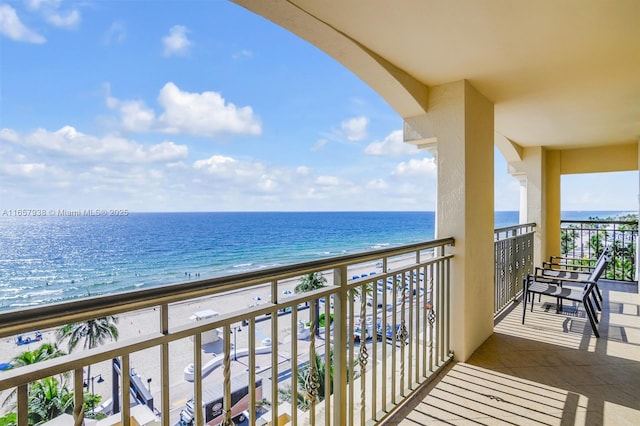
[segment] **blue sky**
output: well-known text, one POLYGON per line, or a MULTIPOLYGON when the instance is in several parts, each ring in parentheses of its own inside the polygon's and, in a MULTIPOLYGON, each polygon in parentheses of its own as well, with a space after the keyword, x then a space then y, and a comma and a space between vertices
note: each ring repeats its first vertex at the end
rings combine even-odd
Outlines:
MULTIPOLYGON (((373 90, 323 52, 270 22, 226 1, 95 1, 30 0, 0 2, 0 209, 127 209, 131 211, 354 210, 434 210, 436 177, 434 160, 429 154, 402 142, 402 120, 373 90)), ((563 210, 637 210, 638 179, 636 172, 563 178, 563 210)), ((505 160, 496 152, 495 210, 518 210, 520 185, 507 172, 505 160)))

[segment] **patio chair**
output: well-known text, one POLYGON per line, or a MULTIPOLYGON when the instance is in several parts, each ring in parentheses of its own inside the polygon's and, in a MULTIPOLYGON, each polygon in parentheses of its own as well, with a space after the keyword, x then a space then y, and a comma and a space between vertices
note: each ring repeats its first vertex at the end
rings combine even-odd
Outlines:
MULTIPOLYGON (((547 280, 551 283, 560 287, 571 286, 571 284, 576 284, 581 288, 584 282, 589 280, 590 273, 580 273, 569 271, 562 271, 545 269, 537 267, 534 270, 534 277, 537 277, 539 281, 543 278, 547 280)), ((601 311, 601 303, 603 300, 601 292, 596 281, 592 294, 596 310, 601 311)), ((541 295, 539 295, 539 302, 541 299, 541 295)))
POLYGON ((590 274, 593 270, 598 260, 604 256, 608 256, 611 257, 612 253, 612 249, 610 246, 604 248, 602 252, 598 258, 581 258, 558 256, 550 256, 549 261, 547 262, 543 262, 542 269, 551 270, 565 271, 579 274, 590 274))
MULTIPOLYGON (((549 262, 543 262, 543 268, 536 268, 535 274, 559 279, 568 282, 576 280, 579 281, 589 280, 589 276, 593 271, 599 260, 605 257, 611 257, 611 247, 605 247, 603 251, 597 259, 586 259, 590 265, 581 265, 566 262, 576 260, 585 261, 585 259, 571 258, 556 256, 551 256, 549 262)), ((596 282, 594 293, 595 296, 594 301, 598 310, 602 310, 600 304, 603 300, 602 292, 596 282)))
POLYGON ((599 338, 599 333, 597 329, 598 318, 597 313, 592 304, 591 298, 598 280, 606 268, 610 260, 606 255, 599 258, 593 270, 586 280, 578 280, 563 278, 551 277, 543 275, 534 275, 528 274, 524 281, 523 292, 523 313, 522 324, 524 324, 528 301, 531 295, 531 309, 533 312, 534 298, 534 294, 550 296, 556 298, 556 314, 562 310, 562 305, 565 300, 583 304, 587 316, 595 336, 599 338), (563 285, 565 283, 582 284, 582 289, 563 285))

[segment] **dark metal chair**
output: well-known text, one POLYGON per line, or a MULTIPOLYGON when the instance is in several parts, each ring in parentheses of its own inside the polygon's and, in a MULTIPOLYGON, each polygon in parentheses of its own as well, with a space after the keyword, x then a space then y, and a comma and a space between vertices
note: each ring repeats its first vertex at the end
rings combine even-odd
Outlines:
POLYGON ((592 304, 592 296, 596 288, 598 279, 600 278, 610 260, 607 255, 600 257, 586 280, 579 280, 564 278, 552 277, 544 275, 534 275, 528 274, 524 281, 523 292, 523 315, 522 322, 524 325, 528 301, 531 296, 531 310, 533 310, 534 298, 534 294, 550 296, 556 298, 556 312, 559 313, 562 309, 562 304, 564 300, 575 302, 582 303, 595 336, 599 338, 599 333, 597 329, 598 318, 597 313, 592 304), (570 283, 573 284, 581 284, 583 288, 577 288, 565 285, 570 283))
MULTIPOLYGON (((593 271, 599 260, 605 257, 611 258, 611 247, 605 247, 603 251, 597 259, 584 259, 570 258, 555 256, 551 256, 549 262, 543 262, 543 268, 536 267, 535 271, 535 275, 542 275, 560 280, 560 283, 581 282, 588 280, 590 275, 593 271), (582 264, 586 262, 589 264, 582 264)), ((598 310, 602 310, 600 304, 603 300, 602 292, 596 282, 594 293, 594 302, 598 310)))

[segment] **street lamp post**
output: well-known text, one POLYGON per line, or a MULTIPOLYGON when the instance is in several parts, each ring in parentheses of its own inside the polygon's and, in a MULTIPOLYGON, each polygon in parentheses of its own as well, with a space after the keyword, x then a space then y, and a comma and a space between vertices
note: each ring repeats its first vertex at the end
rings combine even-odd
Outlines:
MULTIPOLYGON (((94 381, 97 377, 97 382, 100 383, 104 382, 104 380, 101 374, 97 375, 99 376, 91 376, 89 379, 91 383, 91 396, 92 414, 95 414, 95 398, 94 381)), ((88 383, 86 380, 84 383, 84 388, 88 387, 88 383)))

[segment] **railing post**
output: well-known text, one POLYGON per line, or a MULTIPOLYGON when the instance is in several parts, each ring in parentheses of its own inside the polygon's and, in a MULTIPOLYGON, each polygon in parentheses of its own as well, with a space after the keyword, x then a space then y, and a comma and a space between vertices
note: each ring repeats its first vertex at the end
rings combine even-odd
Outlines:
MULTIPOLYGON (((76 426, 80 426, 84 424, 84 406, 83 369, 75 369, 74 372, 74 409, 73 407, 74 425, 76 426)), ((93 394, 92 397, 96 397, 93 394)))
POLYGON ((130 401, 130 378, 131 371, 130 358, 128 354, 121 357, 121 392, 122 398, 121 417, 121 421, 123 426, 129 426, 131 422, 131 416, 130 403, 127 402, 130 401))
POLYGON ((19 426, 28 426, 28 384, 24 384, 17 387, 17 418, 19 426))
MULTIPOLYGON (((346 332, 347 328, 347 303, 348 299, 347 278, 347 272, 346 265, 333 270, 333 281, 335 285, 340 287, 334 298, 334 403, 333 420, 332 424, 339 425, 345 425, 347 417, 347 346, 348 337, 346 332)), ((328 339, 324 350, 329 350, 328 339)), ((354 401, 349 401, 353 409, 354 401)), ((349 373, 353 376, 353 370, 349 373)))
MULTIPOLYGON (((161 378, 162 422, 163 426, 170 426, 170 417, 169 415, 171 406, 169 396, 170 396, 169 361, 169 344, 164 342, 161 346, 161 366, 162 364, 161 378)), ((168 305, 165 303, 160 306, 160 325, 161 333, 165 335, 169 334, 168 305)))
POLYGON ((203 400, 202 385, 202 333, 197 333, 193 336, 194 366, 194 408, 195 418, 194 420, 195 426, 201 426, 204 422, 204 416, 202 404, 203 400))

